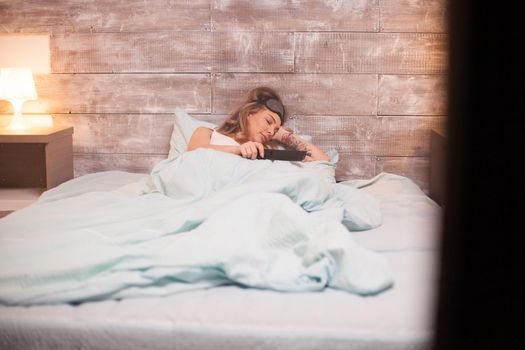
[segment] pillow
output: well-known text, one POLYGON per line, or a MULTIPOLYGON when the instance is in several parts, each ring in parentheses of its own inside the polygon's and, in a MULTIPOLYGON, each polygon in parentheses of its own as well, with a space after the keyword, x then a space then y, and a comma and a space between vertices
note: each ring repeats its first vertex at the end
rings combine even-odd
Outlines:
POLYGON ((215 124, 199 120, 192 117, 179 107, 176 107, 173 130, 170 140, 170 146, 168 158, 178 156, 186 151, 188 143, 195 129, 199 127, 206 127, 212 129, 216 127, 215 124))

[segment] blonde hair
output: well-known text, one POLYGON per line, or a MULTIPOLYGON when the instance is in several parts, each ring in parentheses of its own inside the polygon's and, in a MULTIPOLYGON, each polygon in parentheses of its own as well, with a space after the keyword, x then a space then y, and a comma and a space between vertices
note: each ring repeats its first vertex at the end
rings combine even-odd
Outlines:
MULTIPOLYGON (((248 92, 245 102, 240 106, 218 127, 217 131, 221 133, 234 138, 237 142, 242 143, 246 141, 246 135, 248 120, 248 116, 259 111, 264 108, 267 108, 265 102, 271 99, 277 100, 282 105, 281 97, 271 88, 262 86, 263 87, 256 87, 248 92)), ((285 119, 284 106, 282 106, 283 112, 281 118, 281 124, 284 124, 285 119)))

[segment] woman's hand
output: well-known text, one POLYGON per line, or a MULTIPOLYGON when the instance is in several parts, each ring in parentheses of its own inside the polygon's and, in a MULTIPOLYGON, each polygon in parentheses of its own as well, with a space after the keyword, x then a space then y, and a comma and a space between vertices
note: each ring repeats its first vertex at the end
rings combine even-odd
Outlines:
POLYGON ((281 143, 290 148, 301 151, 306 151, 307 154, 304 161, 329 160, 329 156, 316 146, 313 144, 303 139, 299 135, 294 134, 292 130, 288 130, 282 127, 274 134, 273 140, 281 143))
POLYGON ((252 141, 248 141, 240 145, 239 148, 241 155, 243 158, 252 159, 256 159, 258 154, 262 157, 264 157, 264 147, 262 143, 252 141))

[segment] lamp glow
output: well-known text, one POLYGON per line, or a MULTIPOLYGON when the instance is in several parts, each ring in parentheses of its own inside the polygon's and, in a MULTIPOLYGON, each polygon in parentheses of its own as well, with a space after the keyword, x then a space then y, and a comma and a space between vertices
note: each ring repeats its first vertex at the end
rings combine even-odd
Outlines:
POLYGON ((23 129, 28 127, 24 121, 22 114, 22 104, 28 100, 36 100, 38 97, 31 69, 27 68, 2 68, 0 71, 0 99, 7 100, 13 105, 14 113, 12 121, 7 127, 7 129, 23 129))

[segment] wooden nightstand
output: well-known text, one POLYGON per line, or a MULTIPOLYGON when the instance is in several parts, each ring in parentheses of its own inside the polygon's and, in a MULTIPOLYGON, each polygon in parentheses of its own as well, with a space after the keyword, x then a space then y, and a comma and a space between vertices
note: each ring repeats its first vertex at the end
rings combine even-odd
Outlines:
POLYGON ((66 181, 73 178, 72 126, 55 126, 43 128, 32 128, 21 130, 14 130, 0 129, 0 217, 4 216, 15 210, 28 205, 38 198, 41 193, 66 181))
POLYGON ((429 196, 438 204, 443 207, 445 204, 445 186, 446 164, 446 135, 433 129, 431 132, 431 141, 430 150, 431 154, 430 159, 430 183, 429 196))

